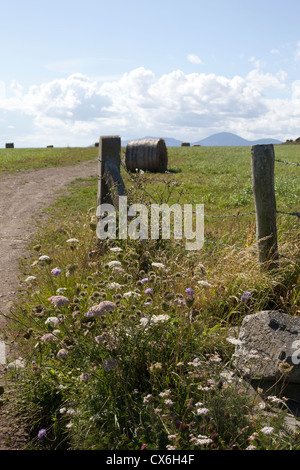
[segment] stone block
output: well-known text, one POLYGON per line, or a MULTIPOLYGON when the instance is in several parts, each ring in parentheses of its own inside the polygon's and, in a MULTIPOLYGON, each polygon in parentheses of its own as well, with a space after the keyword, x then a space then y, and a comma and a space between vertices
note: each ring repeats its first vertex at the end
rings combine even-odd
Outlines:
POLYGON ((233 357, 232 366, 245 378, 268 381, 271 383, 282 380, 286 383, 300 384, 300 317, 292 316, 288 314, 277 311, 263 311, 246 316, 243 321, 240 330, 233 357))

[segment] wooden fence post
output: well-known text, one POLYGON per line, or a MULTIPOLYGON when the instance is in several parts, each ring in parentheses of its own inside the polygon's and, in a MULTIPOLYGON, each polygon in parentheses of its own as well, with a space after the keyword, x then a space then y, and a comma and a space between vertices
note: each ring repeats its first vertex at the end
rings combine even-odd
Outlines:
POLYGON ((118 197, 125 194, 125 186, 120 173, 121 149, 121 140, 120 136, 100 136, 98 159, 98 183, 97 206, 104 203, 113 204, 118 210, 119 206, 119 202, 118 197))
POLYGON ((259 257, 259 262, 269 269, 273 269, 277 267, 278 252, 277 239, 276 214, 276 203, 274 183, 274 169, 275 159, 274 148, 272 144, 256 145, 251 147, 252 165, 252 181, 256 210, 256 229, 259 257))

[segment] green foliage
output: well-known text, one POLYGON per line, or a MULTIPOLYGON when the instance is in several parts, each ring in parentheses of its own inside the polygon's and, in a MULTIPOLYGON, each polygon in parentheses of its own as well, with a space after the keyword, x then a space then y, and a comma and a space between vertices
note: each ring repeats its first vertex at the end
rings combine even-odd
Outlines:
MULTIPOLYGON (((299 434, 292 435, 282 422, 286 409, 283 402, 274 419, 261 411, 243 384, 231 376, 231 359, 234 347, 227 339, 229 328, 239 326, 244 316, 262 309, 274 308, 299 315, 299 266, 282 258, 279 271, 271 274, 260 271, 255 254, 246 250, 255 246, 255 227, 252 218, 243 217, 232 220, 210 220, 206 225, 206 236, 214 240, 240 244, 246 251, 238 251, 228 247, 206 244, 200 252, 186 252, 184 242, 171 240, 151 240, 146 243, 131 240, 99 241, 95 234, 93 220, 96 197, 96 178, 76 181, 70 188, 70 192, 49 209, 47 225, 40 228, 32 243, 32 258, 22 263, 23 277, 36 276, 35 281, 27 282, 13 311, 8 335, 17 340, 25 357, 31 358, 26 367, 14 376, 22 410, 28 417, 32 448, 98 450, 110 449, 139 450, 143 445, 153 450, 244 449, 253 444, 258 449, 299 449, 299 434), (115 303, 114 311, 99 317, 88 316, 89 309, 104 300, 115 303), (48 299, 60 292, 70 300, 66 306, 57 307, 48 299), (253 294, 245 303, 240 300, 246 290, 253 294), (40 262, 40 255, 50 256, 50 265, 40 262), (186 288, 194 289, 193 299, 188 300, 186 288), (40 429, 46 429, 46 435, 40 440, 37 436, 40 429), (55 335, 50 343, 42 338, 49 333, 55 335), (110 261, 120 261, 120 267, 111 268, 110 261), (72 238, 79 240, 73 246, 66 241, 72 238), (51 270, 56 267, 62 271, 54 276, 51 270), (58 319, 57 325, 46 320, 53 317, 58 319), (154 267, 153 262, 163 263, 164 267, 154 267), (147 287, 153 291, 145 293, 147 287)), ((251 209, 253 204, 250 193, 248 149, 190 149, 170 149, 169 166, 173 171, 168 174, 124 174, 130 198, 140 202, 149 202, 150 193, 158 202, 183 203, 210 201, 207 209, 216 214, 231 208, 251 209), (226 197, 226 187, 230 188, 230 195, 226 197)), ((299 258, 297 222, 284 216, 279 219, 280 248, 290 258, 299 258)), ((283 191, 278 193, 278 202, 285 208, 292 202, 283 191)), ((298 188, 293 176, 293 194, 297 194, 298 188)))

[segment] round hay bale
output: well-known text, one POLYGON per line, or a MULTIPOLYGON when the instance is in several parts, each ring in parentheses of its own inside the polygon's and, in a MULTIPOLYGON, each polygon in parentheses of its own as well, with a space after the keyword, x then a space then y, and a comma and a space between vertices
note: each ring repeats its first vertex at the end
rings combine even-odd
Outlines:
POLYGON ((188 142, 182 142, 181 145, 183 147, 190 147, 190 143, 188 142))
POLYGON ((167 149, 164 139, 160 138, 158 139, 143 139, 131 141, 127 143, 125 155, 125 163, 128 171, 142 170, 146 171, 146 170, 155 172, 166 171, 168 162, 167 149))

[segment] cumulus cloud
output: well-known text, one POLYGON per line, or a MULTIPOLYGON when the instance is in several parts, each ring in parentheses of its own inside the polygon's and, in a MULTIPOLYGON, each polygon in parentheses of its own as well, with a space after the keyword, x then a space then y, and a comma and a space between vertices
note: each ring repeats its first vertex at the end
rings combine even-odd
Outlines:
POLYGON ((107 133, 120 135, 124 138, 148 135, 172 136, 181 139, 188 138, 197 140, 214 132, 226 130, 237 133, 247 138, 263 135, 278 136, 287 132, 290 137, 292 129, 296 129, 300 114, 299 108, 300 88, 298 81, 288 88, 286 72, 281 71, 276 74, 264 73, 257 67, 244 77, 237 75, 230 78, 215 74, 195 73, 187 74, 180 70, 176 70, 158 77, 150 70, 140 67, 129 72, 117 79, 103 83, 81 74, 73 74, 68 77, 30 86, 27 92, 16 80, 7 86, 5 96, 0 95, 0 113, 2 128, 6 118, 7 126, 15 126, 10 132, 20 132, 22 119, 27 132, 26 140, 32 139, 34 146, 41 137, 63 142, 73 142, 77 145, 88 145, 107 133), (286 93, 286 99, 268 98, 270 90, 276 95, 277 91, 286 93), (25 123, 24 115, 29 117, 25 123))
POLYGON ((193 63, 194 64, 202 64, 202 60, 195 54, 191 54, 193 53, 189 54, 188 54, 187 58, 189 62, 193 63))

